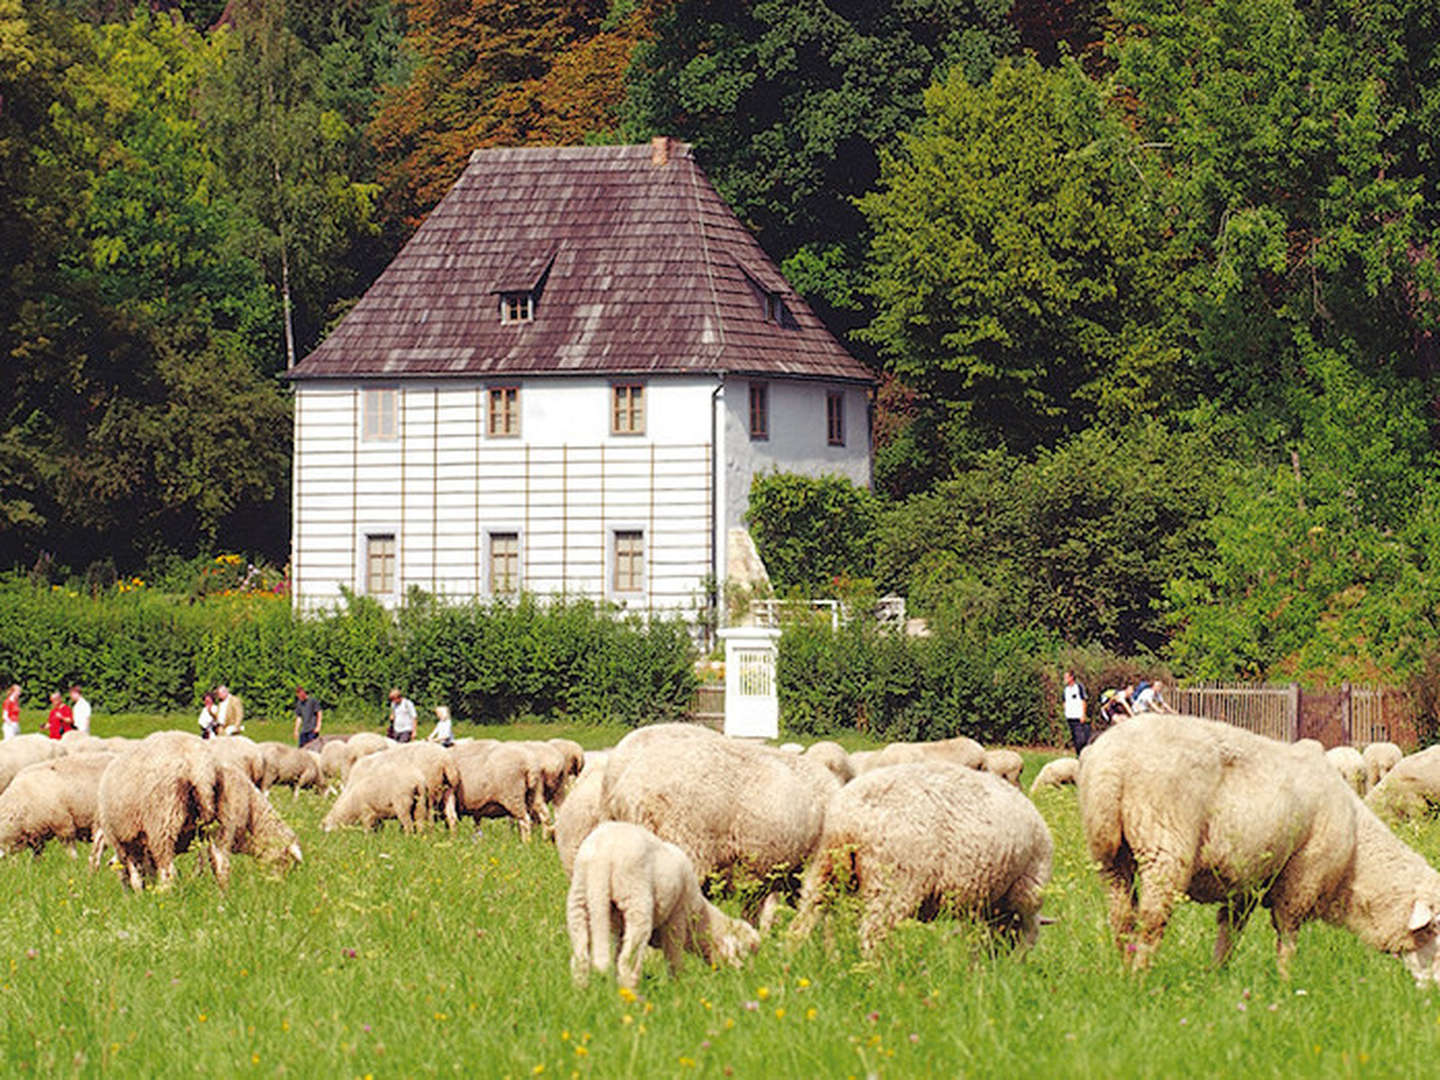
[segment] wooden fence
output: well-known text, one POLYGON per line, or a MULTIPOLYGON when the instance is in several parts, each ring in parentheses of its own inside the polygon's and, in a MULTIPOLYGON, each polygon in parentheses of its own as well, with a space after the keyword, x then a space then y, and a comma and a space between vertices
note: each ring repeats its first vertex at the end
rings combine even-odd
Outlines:
POLYGON ((1305 691, 1296 684, 1255 684, 1214 682, 1179 687, 1167 693, 1168 702, 1180 712, 1220 720, 1285 742, 1314 737, 1327 747, 1350 744, 1359 747, 1375 741, 1394 741, 1411 750, 1418 744, 1413 705, 1408 694, 1393 688, 1354 686, 1346 682, 1339 687, 1305 691))
POLYGON ((725 685, 704 684, 697 688, 692 699, 689 720, 707 726, 719 731, 724 729, 725 707, 725 685))

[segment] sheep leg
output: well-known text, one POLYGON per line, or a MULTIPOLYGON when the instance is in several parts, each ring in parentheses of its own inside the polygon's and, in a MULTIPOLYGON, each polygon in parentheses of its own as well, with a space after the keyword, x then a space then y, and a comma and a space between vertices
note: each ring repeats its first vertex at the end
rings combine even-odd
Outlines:
POLYGON ((662 948, 672 977, 678 976, 682 970, 686 939, 685 920, 679 917, 673 917, 659 929, 662 948))
POLYGON ((1282 979, 1288 980, 1290 976, 1290 963, 1295 951, 1297 934, 1302 921, 1287 909, 1283 909, 1280 903, 1271 908, 1271 921, 1277 935, 1277 969, 1282 979))
POLYGON ((456 831, 458 824, 458 816, 456 806, 456 794, 454 788, 449 788, 446 793, 444 804, 444 814, 448 829, 452 833, 456 831))
POLYGON ((1109 922, 1116 946, 1128 960, 1136 928, 1135 870, 1133 859, 1127 848, 1117 854, 1113 864, 1102 869, 1102 877, 1107 888, 1109 922))
POLYGON ((1177 898, 1183 893, 1190 877, 1189 866, 1185 860, 1165 853, 1160 853, 1140 861, 1140 894, 1138 906, 1138 938, 1135 943, 1132 966, 1136 971, 1148 969, 1153 955, 1164 935, 1177 898))
POLYGON ((94 831, 88 865, 90 872, 93 873, 99 869, 107 843, 102 829, 97 825, 94 831))
POLYGON ((1213 963, 1217 967, 1222 967, 1228 962, 1239 936, 1254 910, 1255 904, 1254 898, 1232 898, 1232 899, 1221 903, 1217 913, 1217 936, 1215 944, 1213 963))
POLYGON ((819 919, 825 892, 832 879, 836 855, 829 852, 819 852, 813 859, 803 881, 797 916, 789 928, 788 935, 792 943, 797 943, 810 935, 819 919))
MULTIPOLYGON (((868 954, 900 922, 916 913, 924 900, 923 887, 900 880, 893 872, 868 875, 861 874, 861 898, 864 911, 859 928, 859 939, 862 952, 868 954)), ((857 866, 857 874, 862 869, 857 866)))
POLYGON ((652 903, 629 904, 622 912, 624 929, 621 948, 617 962, 617 978, 620 986, 633 989, 638 983, 643 963, 644 951, 649 942, 653 929, 652 903))
MULTIPOLYGON (((577 871, 567 896, 567 928, 571 946, 571 968, 572 978, 576 986, 584 988, 589 982, 591 942, 590 937, 590 919, 586 904, 586 879, 585 868, 581 867, 577 871)), ((608 922, 605 928, 608 940, 608 922)))
POLYGON ((527 792, 527 810, 530 817, 541 825, 543 835, 547 838, 553 836, 554 829, 544 797, 543 790, 539 785, 527 792))
POLYGON ((212 842, 209 846, 209 855, 212 867, 218 885, 221 889, 228 887, 229 877, 229 854, 221 844, 212 842))

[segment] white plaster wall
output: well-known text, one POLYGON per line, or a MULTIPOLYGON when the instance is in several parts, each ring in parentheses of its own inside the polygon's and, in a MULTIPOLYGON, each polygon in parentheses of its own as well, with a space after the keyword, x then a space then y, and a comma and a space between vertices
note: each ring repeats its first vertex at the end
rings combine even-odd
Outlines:
POLYGON ((769 439, 751 439, 749 429, 749 378, 729 377, 725 389, 725 519, 728 526, 744 526, 752 477, 775 469, 813 476, 837 474, 867 488, 871 482, 871 451, 868 396, 864 387, 807 380, 762 380, 769 388, 769 439), (845 397, 845 446, 830 446, 827 439, 826 393, 840 391, 845 397))

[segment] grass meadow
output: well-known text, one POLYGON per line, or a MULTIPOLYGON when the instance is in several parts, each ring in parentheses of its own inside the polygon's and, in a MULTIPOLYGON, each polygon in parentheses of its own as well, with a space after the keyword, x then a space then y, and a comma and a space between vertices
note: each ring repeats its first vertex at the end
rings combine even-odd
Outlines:
MULTIPOLYGON (((563 911, 566 882, 551 844, 523 845, 507 823, 403 837, 391 822, 378 834, 319 832, 328 798, 278 789, 274 804, 300 834, 306 861, 281 879, 241 857, 225 894, 185 855, 180 884, 168 894, 125 895, 111 872, 92 874, 53 845, 39 858, 0 859, 0 1075, 404 1077, 463 1076, 1013 1077, 1425 1076, 1440 1058, 1440 995, 1416 991, 1398 960, 1372 952, 1345 932, 1313 923, 1303 930, 1291 980, 1277 977, 1268 920, 1255 919, 1226 970, 1212 970, 1213 910, 1182 904, 1150 975, 1127 977, 1108 941, 1101 890, 1084 852, 1073 788, 1041 793, 1037 801, 1056 839, 1056 864, 1045 912, 1060 919, 1022 960, 997 947, 978 927, 949 921, 904 925, 871 960, 855 944, 853 911, 841 909, 824 932, 795 950, 773 935, 745 970, 708 970, 692 957, 680 979, 670 980, 655 953, 636 997, 597 977, 584 992, 571 986, 563 911)), ((97 734, 139 734, 158 726, 190 726, 192 718, 98 718, 97 734)), ((1440 864, 1440 823, 1407 829, 1406 839, 1440 864)), ((620 730, 552 728, 596 747, 614 741, 620 730)), ((1048 755, 1027 754, 1026 784, 1048 755)), ((252 724, 257 739, 281 734, 252 724)))

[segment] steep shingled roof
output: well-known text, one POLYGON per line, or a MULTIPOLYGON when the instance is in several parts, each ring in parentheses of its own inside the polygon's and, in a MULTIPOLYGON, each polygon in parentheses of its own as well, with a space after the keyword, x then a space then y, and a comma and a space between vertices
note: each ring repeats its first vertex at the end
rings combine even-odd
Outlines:
POLYGON ((711 186, 687 144, 670 141, 655 164, 652 145, 478 150, 455 185, 336 329, 290 373, 293 379, 426 375, 735 373, 873 382, 872 372, 839 345, 711 186), (533 322, 500 323, 499 292, 538 289, 533 322), (779 295, 778 323, 767 319, 766 293, 779 295))

